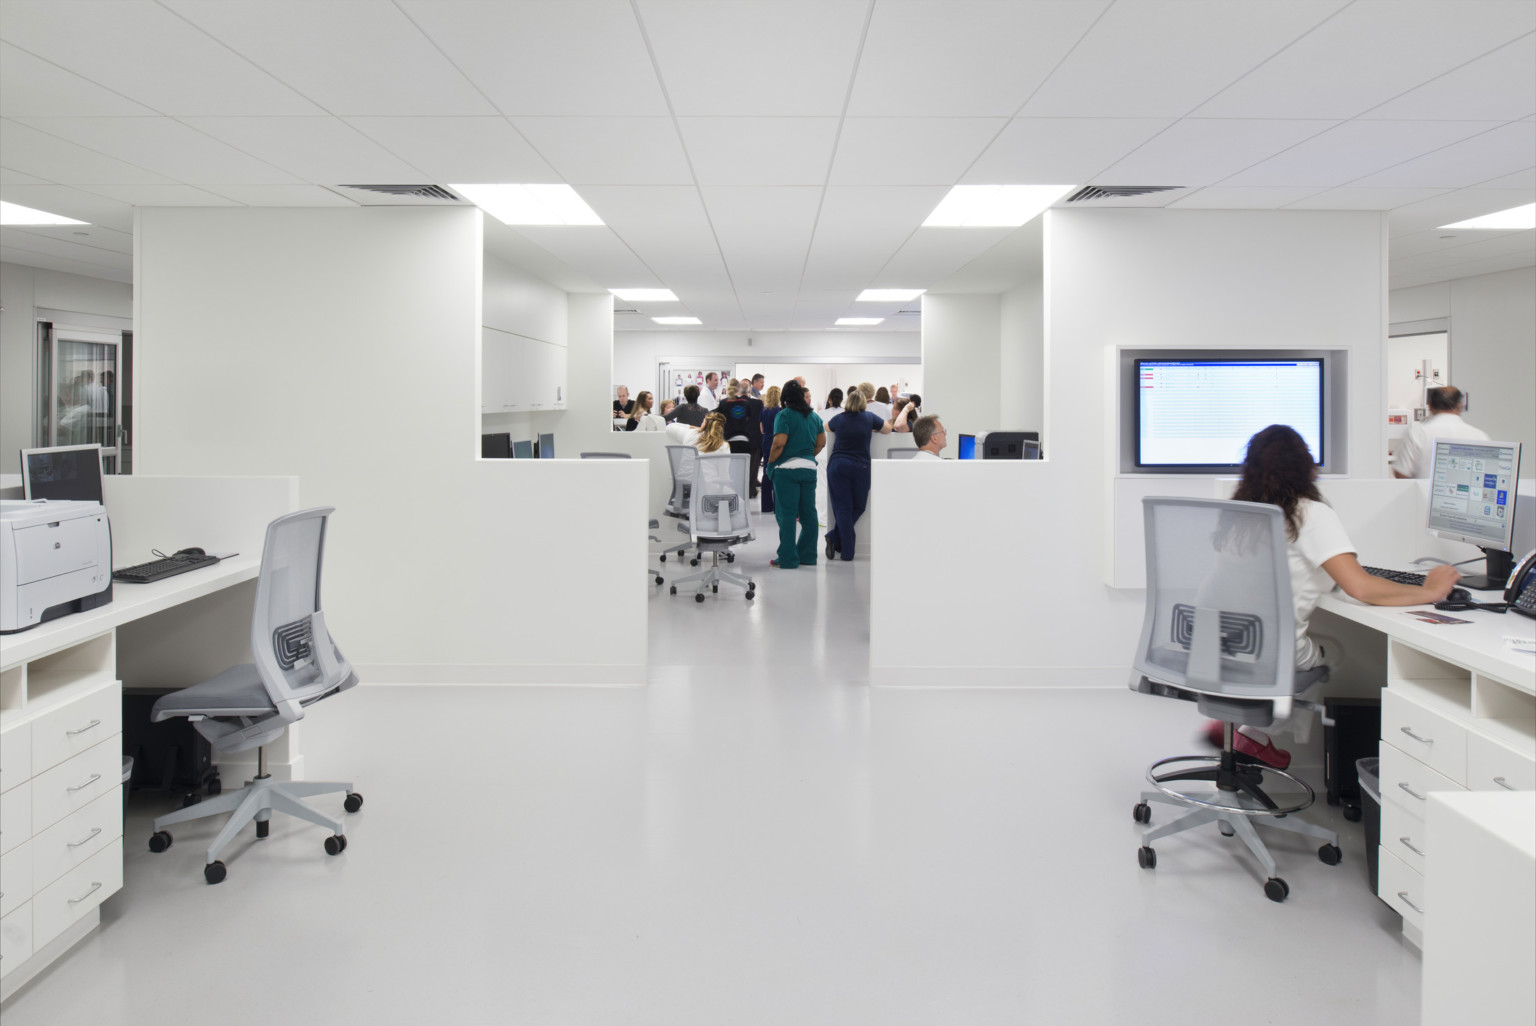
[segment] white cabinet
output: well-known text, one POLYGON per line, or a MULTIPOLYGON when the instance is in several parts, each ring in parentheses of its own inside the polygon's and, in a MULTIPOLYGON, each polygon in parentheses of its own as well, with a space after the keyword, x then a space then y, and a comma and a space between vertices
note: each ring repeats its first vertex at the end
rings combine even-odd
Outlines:
POLYGON ((482 413, 501 412, 510 408, 511 400, 510 390, 512 373, 511 335, 489 329, 482 329, 482 413))
POLYGON ((488 413, 566 409, 567 348, 563 346, 484 326, 482 333, 482 413, 488 413))

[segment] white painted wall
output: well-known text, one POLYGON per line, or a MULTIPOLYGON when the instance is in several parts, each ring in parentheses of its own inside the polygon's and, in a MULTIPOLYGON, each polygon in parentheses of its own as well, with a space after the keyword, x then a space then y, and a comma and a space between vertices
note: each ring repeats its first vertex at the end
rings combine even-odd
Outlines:
POLYGON ((955 440, 960 433, 975 434, 1002 428, 1001 382, 1002 378, 1001 346, 1002 302, 998 294, 937 294, 930 292, 922 297, 922 359, 926 389, 923 393, 924 412, 940 416, 950 439, 955 440))
POLYGON ((1002 295, 1000 311, 1000 333, 998 389, 999 393, 999 419, 996 428, 1007 430, 1040 430, 1044 422, 1044 333, 1043 278, 1033 277, 1020 286, 1002 295))
MULTIPOLYGON (((335 504, 326 578, 328 621, 365 681, 580 683, 641 683, 646 644, 644 588, 602 587, 601 581, 640 581, 644 558, 645 467, 639 464, 568 461, 479 461, 477 363, 481 316, 481 228, 479 211, 398 207, 331 210, 143 208, 138 215, 135 262, 140 470, 148 474, 294 474, 303 505, 335 504)), ((603 318, 577 324, 583 305, 568 298, 571 339, 603 334, 603 318)))

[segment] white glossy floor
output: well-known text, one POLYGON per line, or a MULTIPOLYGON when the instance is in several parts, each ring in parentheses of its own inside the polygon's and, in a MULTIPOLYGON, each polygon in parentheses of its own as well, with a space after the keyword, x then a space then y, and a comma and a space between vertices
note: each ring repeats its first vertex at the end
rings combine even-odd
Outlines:
POLYGON ((349 821, 347 852, 325 857, 322 830, 275 817, 270 840, 247 838, 228 852, 229 880, 212 888, 201 881, 202 852, 216 825, 182 827, 165 855, 145 850, 153 807, 135 805, 127 826, 126 888, 106 905, 102 928, 4 1007, 3 1025, 575 1023, 580 1024, 1236 1023, 1394 1024, 1418 1021, 1419 964, 1392 914, 1368 892, 1360 831, 1324 807, 1313 811, 1343 832, 1344 864, 1324 867, 1309 844, 1270 834, 1292 896, 1281 906, 1264 899, 1254 862, 1215 830, 1161 841, 1156 871, 1138 869, 1131 807, 1151 759, 1195 749, 1193 708, 1120 691, 962 691, 872 689, 867 679, 867 562, 775 572, 766 538, 737 561, 760 582, 755 604, 730 587, 703 604, 654 588, 650 685, 605 689, 362 687, 312 709, 303 740, 311 778, 355 779, 368 804, 349 821))

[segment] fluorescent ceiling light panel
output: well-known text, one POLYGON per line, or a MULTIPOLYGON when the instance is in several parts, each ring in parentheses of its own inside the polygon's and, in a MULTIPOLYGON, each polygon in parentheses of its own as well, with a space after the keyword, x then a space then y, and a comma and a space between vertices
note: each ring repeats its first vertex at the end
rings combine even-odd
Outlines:
POLYGON ((1076 188, 1069 185, 958 185, 953 187, 923 223, 923 226, 990 227, 1018 227, 1026 223, 1076 188))
POLYGON ((570 186, 562 184, 456 184, 450 183, 449 187, 470 200, 487 213, 508 225, 555 225, 601 225, 605 224, 570 186))
POLYGON ((1441 226, 1440 229, 1524 230, 1536 229, 1536 203, 1533 203, 1441 226))
POLYGON ((835 320, 835 325, 840 326, 870 326, 877 325, 883 322, 884 318, 868 317, 842 317, 835 320))
POLYGON ((872 288, 864 290, 856 297, 856 301, 865 302, 903 302, 914 299, 924 293, 926 289, 908 289, 872 288))
POLYGON ((0 200, 0 225, 20 226, 25 225, 39 226, 54 225, 82 225, 90 223, 0 200))
POLYGON ((656 323, 667 325, 697 325, 701 324, 700 318, 688 316, 663 316, 650 318, 656 323))
POLYGON ((632 302, 654 302, 665 301, 672 302, 677 301, 677 297, 670 289, 660 288, 630 288, 626 289, 609 289, 611 293, 620 300, 632 302))

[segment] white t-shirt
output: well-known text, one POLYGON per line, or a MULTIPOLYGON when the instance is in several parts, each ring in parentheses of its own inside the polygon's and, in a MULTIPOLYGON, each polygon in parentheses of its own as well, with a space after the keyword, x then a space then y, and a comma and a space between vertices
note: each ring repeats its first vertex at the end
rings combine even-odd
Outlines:
POLYGON ((699 428, 675 421, 665 426, 665 433, 671 443, 683 445, 695 445, 701 432, 699 428))
POLYGON ((866 405, 867 412, 872 413, 879 417, 883 421, 891 420, 892 409, 891 404, 880 402, 876 400, 870 400, 866 405))
POLYGON ((1405 477, 1429 479, 1433 471, 1433 442, 1435 438, 1487 441, 1489 437, 1485 432, 1466 423, 1457 413, 1438 413, 1412 425, 1408 429, 1395 455, 1394 470, 1405 477))
POLYGON ((1356 552, 1336 512, 1326 504, 1304 498, 1298 505, 1298 538, 1288 544, 1288 562, 1291 580, 1297 645, 1297 666, 1306 667, 1316 664, 1315 646, 1307 634, 1309 619, 1321 596, 1333 590, 1336 582, 1321 565, 1339 554, 1356 552))
POLYGON ((925 449, 919 449, 916 455, 909 458, 913 460, 942 460, 942 457, 925 449))
POLYGON ((639 418, 636 430, 644 432, 655 432, 665 430, 667 426, 665 420, 658 414, 653 412, 644 414, 639 418))

